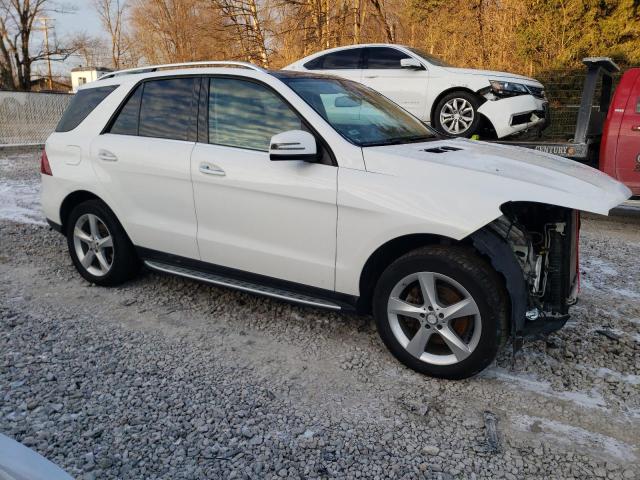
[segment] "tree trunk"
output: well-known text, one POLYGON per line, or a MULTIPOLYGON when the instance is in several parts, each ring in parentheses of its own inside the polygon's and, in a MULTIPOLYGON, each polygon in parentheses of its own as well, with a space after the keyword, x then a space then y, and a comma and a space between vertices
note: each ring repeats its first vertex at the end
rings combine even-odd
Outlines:
POLYGON ((385 10, 383 4, 380 2, 383 0, 370 0, 376 11, 376 14, 382 24, 385 34, 387 43, 395 43, 395 40, 392 28, 389 24, 384 11, 385 10))

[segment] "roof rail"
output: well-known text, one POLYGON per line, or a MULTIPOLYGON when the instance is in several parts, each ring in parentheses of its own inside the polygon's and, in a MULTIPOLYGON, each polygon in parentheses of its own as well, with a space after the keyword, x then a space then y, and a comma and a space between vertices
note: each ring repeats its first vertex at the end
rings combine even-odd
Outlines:
POLYGON ((115 71, 101 76, 98 80, 101 80, 111 78, 122 75, 140 73, 154 72, 163 69, 174 69, 182 67, 206 66, 210 65, 223 66, 221 65, 238 66, 262 72, 267 72, 263 68, 248 62, 238 61, 197 61, 195 62, 190 62, 167 64, 139 67, 115 71))

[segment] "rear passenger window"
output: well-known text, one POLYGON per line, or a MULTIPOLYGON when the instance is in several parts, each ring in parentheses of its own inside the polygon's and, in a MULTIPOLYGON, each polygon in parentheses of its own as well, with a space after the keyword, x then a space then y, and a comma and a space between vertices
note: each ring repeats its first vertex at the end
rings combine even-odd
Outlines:
POLYGON ((142 97, 143 85, 139 85, 136 89, 132 96, 127 101, 118 114, 110 129, 110 133, 114 134, 131 135, 138 135, 138 123, 140 107, 140 102, 142 97))
POLYGON ((406 58, 411 58, 406 54, 393 48, 383 47, 377 47, 373 48, 368 48, 367 51, 368 56, 367 67, 369 69, 400 69, 401 67, 400 60, 406 58))
POLYGON ((75 95, 64 112, 55 130, 57 132, 67 132, 72 130, 78 126, 108 95, 118 87, 118 85, 109 85, 111 86, 100 87, 80 90, 75 95))
POLYGON ((311 70, 320 69, 357 69, 361 68, 361 59, 363 49, 359 48, 354 48, 330 53, 306 63, 304 67, 311 70))
POLYGON ((187 140, 189 127, 195 120, 192 107, 194 78, 180 78, 178 79, 154 80, 143 83, 142 101, 140 109, 138 134, 141 136, 181 140, 187 140))
POLYGON ((210 85, 208 119, 209 143, 255 150, 268 151, 270 139, 274 135, 285 131, 303 129, 302 122, 295 112, 276 94, 264 86, 253 82, 227 78, 211 78, 210 85))

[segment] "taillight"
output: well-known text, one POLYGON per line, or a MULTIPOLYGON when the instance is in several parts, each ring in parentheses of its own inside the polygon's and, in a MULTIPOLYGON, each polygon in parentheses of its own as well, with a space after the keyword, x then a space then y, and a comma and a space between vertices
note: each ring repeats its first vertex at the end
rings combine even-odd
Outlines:
POLYGON ((40 170, 41 174, 52 176, 52 172, 51 169, 45 149, 44 148, 42 152, 41 159, 40 170))

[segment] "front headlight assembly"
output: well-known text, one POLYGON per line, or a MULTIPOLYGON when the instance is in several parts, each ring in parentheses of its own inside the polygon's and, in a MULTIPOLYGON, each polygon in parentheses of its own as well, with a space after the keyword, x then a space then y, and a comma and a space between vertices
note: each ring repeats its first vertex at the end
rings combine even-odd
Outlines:
POLYGON ((530 94, 531 93, 527 87, 527 86, 523 84, 506 81, 490 80, 491 88, 492 92, 498 97, 504 97, 522 95, 530 94))

